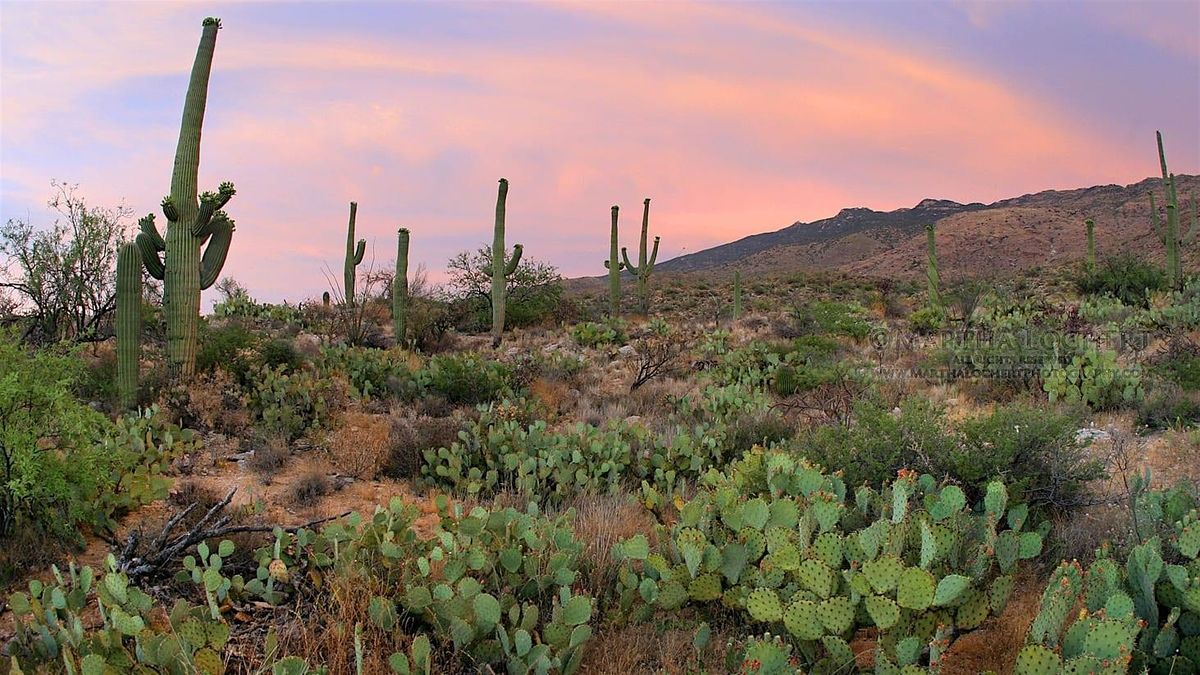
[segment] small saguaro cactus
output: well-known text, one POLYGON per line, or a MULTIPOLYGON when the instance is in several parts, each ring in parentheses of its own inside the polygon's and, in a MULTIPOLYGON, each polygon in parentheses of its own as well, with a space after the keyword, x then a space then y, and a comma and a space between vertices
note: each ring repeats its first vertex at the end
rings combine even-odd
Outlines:
POLYGON ((137 403, 140 350, 142 299, 142 267, 141 254, 136 243, 127 241, 118 251, 116 271, 116 340, 117 362, 117 386, 121 406, 125 409, 133 408, 137 403))
POLYGON ((650 199, 646 198, 644 202, 644 208, 641 231, 639 254, 639 264, 635 266, 629 259, 626 248, 622 247, 621 251, 624 265, 637 280, 640 308, 642 314, 649 314, 649 302, 648 283, 657 258, 661 237, 655 236, 652 253, 647 257, 648 219, 650 199))
POLYGON ((926 226, 927 248, 927 267, 928 299, 930 306, 941 307, 939 288, 939 275, 937 266, 936 247, 935 226, 932 224, 926 226))
POLYGON ((1096 265, 1096 255, 1094 229, 1094 223, 1093 219, 1089 218, 1085 220, 1087 242, 1086 259, 1086 268, 1089 272, 1094 270, 1096 265))
POLYGON ((351 201, 350 206, 344 265, 344 295, 346 304, 352 306, 355 302, 356 268, 362 262, 365 252, 366 240, 361 238, 355 245, 355 226, 357 207, 357 202, 351 201))
POLYGON ((611 209, 611 219, 610 252, 609 259, 604 262, 604 266, 608 270, 609 284, 610 316, 614 318, 618 317, 620 313, 620 297, 621 289, 620 276, 624 265, 619 259, 618 228, 618 217, 619 207, 615 204, 611 209))
POLYGON ((394 333, 396 344, 405 344, 409 299, 408 278, 408 266, 410 231, 406 228, 399 228, 398 233, 398 245, 392 291, 392 306, 394 333))
POLYGON ((1159 157, 1165 196, 1166 222, 1164 227, 1154 203, 1153 194, 1151 194, 1151 209, 1153 213, 1156 232, 1166 248, 1166 272, 1168 287, 1177 288, 1182 284, 1182 269, 1180 259, 1180 247, 1194 240, 1196 233, 1196 217, 1193 218, 1192 225, 1186 233, 1180 231, 1178 202, 1174 174, 1169 172, 1166 160, 1161 131, 1156 136, 1159 157))
POLYGON ((210 17, 203 21, 203 29, 186 96, 169 195, 162 200, 162 209, 168 221, 165 238, 156 230, 153 213, 140 220, 141 233, 135 238, 147 271, 153 278, 164 281, 163 300, 167 331, 167 354, 171 373, 177 380, 189 378, 195 369, 201 291, 215 284, 226 259, 234 230, 234 222, 221 210, 236 193, 232 183, 221 183, 217 192, 197 193, 200 141, 210 73, 220 21, 210 17))
POLYGON ((324 306, 327 307, 331 304, 331 297, 329 291, 325 291, 322 295, 322 301, 324 306))
POLYGON ((733 286, 733 319, 736 320, 740 319, 742 311, 742 289, 740 271, 735 271, 733 286))
POLYGON ((505 320, 507 278, 515 272, 523 252, 523 244, 514 244, 512 256, 505 260, 505 212, 508 183, 507 179, 501 178, 499 184, 495 215, 494 236, 491 249, 492 261, 492 275, 491 292, 493 348, 498 347, 501 343, 505 320))

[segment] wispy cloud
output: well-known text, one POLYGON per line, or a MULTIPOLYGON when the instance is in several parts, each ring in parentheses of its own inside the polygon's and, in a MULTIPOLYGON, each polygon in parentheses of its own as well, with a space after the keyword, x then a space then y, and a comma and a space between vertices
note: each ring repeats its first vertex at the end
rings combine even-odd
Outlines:
MULTIPOLYGON (((142 212, 151 209, 166 190, 182 100, 202 10, 222 15, 203 149, 201 185, 234 179, 240 192, 229 209, 240 224, 226 269, 262 297, 296 299, 322 291, 321 265, 339 256, 348 200, 360 202, 360 232, 372 240, 378 265, 391 258, 397 226, 413 229, 413 258, 437 273, 453 252, 488 241, 496 178, 511 179, 509 238, 572 275, 601 273, 609 205, 622 204, 625 239, 633 241, 642 196, 653 197, 651 228, 661 235, 667 256, 859 205, 893 209, 929 196, 987 200, 1040 188, 1135 180, 1155 169, 1145 139, 1101 136, 1054 103, 965 60, 837 20, 817 5, 615 3, 364 5, 359 16, 322 14, 324 5, 230 5, 217 10, 171 3, 53 6, 5 3, 2 32, 2 216, 35 212, 51 176, 77 181, 94 201, 125 200, 142 212)), ((1182 170, 1196 164, 1200 151, 1183 147, 1175 155, 1182 170)), ((1196 110, 1176 110, 1173 119, 1184 125, 1196 110)))

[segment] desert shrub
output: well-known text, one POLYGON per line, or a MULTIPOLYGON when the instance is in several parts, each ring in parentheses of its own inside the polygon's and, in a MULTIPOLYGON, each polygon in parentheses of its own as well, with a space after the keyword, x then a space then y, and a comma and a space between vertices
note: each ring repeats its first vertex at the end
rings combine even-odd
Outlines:
POLYGON ((181 425, 193 428, 217 431, 229 434, 239 434, 250 424, 250 418, 245 408, 243 390, 228 372, 218 367, 210 372, 195 376, 188 384, 173 386, 164 393, 165 405, 176 417, 181 425))
POLYGON ((103 479, 114 469, 114 458, 100 452, 99 443, 111 426, 103 416, 77 401, 70 392, 82 373, 82 362, 70 355, 58 355, 48 351, 28 352, 8 333, 0 338, 0 473, 0 541, 20 527, 61 537, 74 537, 77 523, 90 521, 96 516, 93 501, 99 493, 113 486, 103 479))
POLYGON ((454 404, 477 404, 495 400, 501 396, 509 387, 511 368, 504 363, 488 360, 475 353, 441 354, 430 359, 426 371, 429 389, 454 404))
POLYGON ((275 338, 264 341, 258 348, 258 362, 270 368, 277 368, 281 367, 286 370, 296 370, 303 364, 303 358, 297 350, 292 340, 281 338, 275 338))
POLYGON ((1044 327, 1032 325, 1014 330, 1008 328, 976 331, 946 339, 931 357, 932 370, 943 373, 948 379, 983 378, 1005 382, 1018 389, 1029 389, 1039 382, 1045 368, 1049 365, 1069 361, 1070 357, 1078 348, 1078 340, 1044 327))
POLYGON ((427 451, 450 446, 458 439, 458 433, 462 425, 460 420, 450 417, 430 417, 426 416, 408 417, 392 416, 389 451, 381 468, 381 473, 394 478, 411 478, 420 475, 423 454, 427 451))
POLYGON ((303 507, 310 507, 314 506, 325 496, 333 492, 333 487, 329 479, 323 472, 315 471, 308 471, 297 478, 287 489, 285 493, 285 498, 288 503, 303 507))
POLYGON ((1121 323, 1137 310, 1125 304, 1120 299, 1107 295, 1095 295, 1082 298, 1077 308, 1082 319, 1094 325, 1101 325, 1109 323, 1121 323))
POLYGON ((372 478, 378 473, 388 454, 390 447, 391 424, 388 417, 357 412, 350 412, 345 415, 340 426, 333 430, 329 437, 329 447, 332 463, 339 472, 362 479, 372 478))
POLYGON ((1107 409, 1140 401, 1144 395, 1139 369, 1122 367, 1117 361, 1117 356, 1114 351, 1096 347, 1090 343, 1079 343, 1075 352, 1066 363, 1050 362, 1042 368, 1043 386, 1051 402, 1061 400, 1071 403, 1083 402, 1095 409, 1107 409))
POLYGON ((1062 511, 1079 505, 1083 500, 1088 482, 1105 476, 1102 464, 1091 457, 1085 443, 1081 443, 1075 436, 1084 419, 1079 408, 1052 408, 1017 403, 997 408, 993 413, 965 420, 959 424, 961 442, 944 455, 930 458, 934 469, 952 477, 963 485, 969 494, 980 495, 979 489, 990 479, 1003 479, 1015 497, 1034 506, 1047 506, 1062 511))
POLYGON ((913 311, 909 316, 910 327, 915 333, 923 335, 935 334, 946 326, 947 317, 945 312, 940 306, 932 305, 913 311))
POLYGON ((1149 293, 1163 290, 1166 284, 1164 271, 1152 264, 1129 254, 1123 254, 1106 258, 1092 270, 1085 270, 1077 277, 1075 282, 1079 292, 1089 295, 1107 295, 1115 298, 1127 305, 1145 307, 1149 306, 1149 293))
POLYGON ((254 351, 257 346, 259 339, 255 334, 238 323, 212 324, 207 321, 201 321, 199 330, 198 345, 196 360, 196 371, 200 373, 210 372, 218 367, 224 368, 240 382, 247 382, 249 374, 254 365, 254 351))
POLYGON ((1195 392, 1186 391, 1173 382, 1163 382, 1152 385, 1143 400, 1138 402, 1136 425, 1153 430, 1162 430, 1200 425, 1200 400, 1195 392))
POLYGON ((271 474, 276 473, 288 463, 292 455, 292 451, 285 437, 278 435, 271 435, 264 437, 252 437, 247 444, 247 449, 253 452, 247 460, 246 464, 249 469, 269 480, 271 474))
POLYGON ((853 423, 849 426, 823 426, 799 436, 793 446, 797 453, 816 463, 841 469, 847 484, 878 486, 893 478, 899 469, 916 468, 920 457, 944 457, 952 451, 956 439, 948 432, 944 410, 924 398, 913 397, 902 402, 899 415, 895 415, 875 401, 863 400, 854 405, 853 423))
POLYGON ((360 399, 387 398, 410 400, 420 395, 424 387, 417 374, 421 361, 411 352, 397 348, 384 350, 347 346, 323 348, 317 369, 328 375, 340 375, 348 381, 353 396, 360 399))
POLYGON ((746 451, 757 445, 768 447, 786 441, 792 437, 794 431, 781 414, 773 409, 740 416, 730 423, 724 433, 724 455, 728 457, 737 457, 746 451))
POLYGON ((1149 368, 1153 373, 1177 384, 1186 391, 1200 391, 1200 345, 1187 337, 1177 336, 1172 339, 1157 353, 1150 359, 1149 368))
POLYGON ((796 304, 791 309, 791 317, 798 335, 808 335, 822 333, 830 335, 850 337, 856 340, 862 340, 870 333, 871 325, 867 318, 867 310, 856 302, 844 302, 818 300, 796 304))
POLYGON ((972 509, 962 490, 952 485, 939 488, 933 477, 905 473, 877 491, 866 488, 852 490, 838 477, 780 451, 766 451, 754 461, 766 489, 755 494, 739 461, 724 473, 710 472, 696 497, 680 505, 678 519, 665 521, 656 544, 639 534, 617 545, 612 555, 620 562, 618 607, 636 620, 648 620, 657 612, 687 611, 710 617, 733 615, 753 630, 782 625, 796 649, 796 663, 789 661, 782 641, 768 645, 785 653, 770 657, 758 650, 748 672, 835 672, 855 658, 844 637, 871 626, 879 631, 876 663, 912 663, 925 659, 923 644, 935 643, 928 657, 934 663, 954 633, 971 630, 1002 611, 1012 591, 1021 560, 1036 558, 1042 550, 1042 533, 1022 531, 1028 508, 1009 499, 1003 483, 989 484, 985 500, 972 509), (780 667, 774 671, 756 670, 768 662, 780 667))

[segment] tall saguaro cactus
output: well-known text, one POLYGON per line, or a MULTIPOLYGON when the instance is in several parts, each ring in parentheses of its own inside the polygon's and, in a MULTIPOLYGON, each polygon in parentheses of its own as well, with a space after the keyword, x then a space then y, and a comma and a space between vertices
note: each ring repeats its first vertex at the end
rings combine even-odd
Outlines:
POLYGON ((930 306, 941 307, 939 288, 939 276, 937 264, 936 247, 935 226, 932 224, 926 226, 927 248, 927 267, 928 299, 930 306))
POLYGON ((648 314, 649 308, 648 282, 657 258, 661 237, 655 236, 652 253, 647 257, 648 218, 650 203, 650 198, 645 198, 644 203, 644 208, 641 231, 639 254, 639 264, 634 266, 629 259, 626 248, 622 247, 621 251, 624 265, 637 279, 640 306, 642 314, 648 314))
POLYGON ((140 350, 142 298, 142 263, 140 250, 135 242, 126 242, 118 251, 116 271, 116 340, 117 362, 117 387, 121 406, 127 410, 137 405, 140 350))
POLYGON ((355 227, 357 203, 352 201, 350 205, 350 212, 347 232, 347 236, 344 265, 344 291, 345 301, 347 305, 353 306, 355 302, 356 274, 356 267, 362 262, 365 252, 366 240, 359 240, 355 246, 355 227))
POLYGON ((621 282, 620 277, 624 265, 619 258, 618 229, 618 218, 619 206, 613 205, 611 212, 610 256, 603 264, 608 271, 609 285, 610 316, 615 319, 620 315, 621 282))
POLYGON ((515 272, 523 253, 523 244, 514 244, 512 256, 505 260, 505 215, 508 179, 500 178, 495 214, 494 237, 491 249, 492 261, 492 276, 491 291, 493 347, 498 347, 501 343, 505 320, 507 278, 515 272))
POLYGON ((742 288, 740 271, 735 271, 733 286, 733 318, 735 321, 740 319, 742 311, 742 288))
POLYGON ((394 333, 396 344, 405 344, 409 299, 408 266, 410 231, 406 228, 399 228, 398 233, 398 245, 392 291, 392 306, 394 333))
POLYGON ((221 183, 217 192, 197 193, 201 132, 217 33, 221 26, 219 19, 209 17, 203 21, 202 33, 186 96, 169 195, 162 200, 162 209, 168 221, 165 238, 157 232, 152 213, 140 221, 142 232, 135 238, 147 271, 154 278, 164 281, 163 301, 167 327, 167 355, 171 371, 176 380, 191 377, 195 367, 201 291, 215 283, 226 260, 234 229, 234 222, 221 210, 236 193, 232 183, 221 183))
POLYGON ((1090 272, 1095 270, 1096 262, 1095 236, 1094 233, 1094 223, 1093 219, 1089 218, 1085 220, 1087 242, 1086 257, 1086 269, 1090 272))
POLYGON ((1193 218, 1192 225, 1185 234, 1180 232, 1178 202, 1174 175, 1168 171, 1161 131, 1156 131, 1156 138, 1165 196, 1166 219, 1165 228, 1161 222, 1151 194, 1151 202, 1156 232, 1165 245, 1167 260, 1166 270, 1168 287, 1177 288, 1182 284, 1182 268, 1180 260, 1180 248, 1186 243, 1190 243, 1196 235, 1196 218, 1193 218))

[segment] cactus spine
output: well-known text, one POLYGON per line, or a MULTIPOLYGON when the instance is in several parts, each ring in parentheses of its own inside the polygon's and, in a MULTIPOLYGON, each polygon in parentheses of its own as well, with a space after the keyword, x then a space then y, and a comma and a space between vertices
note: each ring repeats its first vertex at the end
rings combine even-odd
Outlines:
POLYGON ((405 340, 408 314, 409 295, 408 284, 408 266, 410 231, 406 228, 399 228, 398 233, 398 245, 392 291, 392 302, 393 320, 395 340, 397 344, 403 344, 405 340))
POLYGON ((1178 202, 1174 175, 1168 171, 1161 132, 1157 131, 1156 138, 1165 196, 1166 222, 1164 229, 1161 225, 1152 197, 1151 208, 1154 213, 1155 227, 1158 235, 1165 245, 1167 259, 1166 272, 1168 287, 1177 288, 1182 285, 1182 269, 1180 259, 1180 249, 1183 244, 1192 242, 1196 234, 1195 219, 1186 233, 1180 233, 1178 202))
POLYGON ((611 209, 611 220, 610 253, 609 258, 604 264, 608 271, 609 283, 610 316, 614 318, 618 317, 620 313, 620 281, 621 271, 625 265, 619 261, 618 228, 618 217, 619 207, 615 204, 611 209))
POLYGON ((154 278, 164 281, 163 301, 167 327, 167 355, 171 371, 176 380, 191 377, 195 367, 201 291, 216 282, 227 256, 235 223, 221 210, 235 194, 234 186, 227 182, 221 184, 217 192, 197 193, 200 139, 210 73, 220 21, 210 17, 203 21, 203 29, 186 96, 169 195, 161 203, 168 222, 165 239, 156 230, 153 213, 140 221, 142 232, 135 238, 147 271, 154 278))
POLYGON ((1086 267, 1089 272, 1094 271, 1096 264, 1096 256, 1094 230, 1094 223, 1093 219, 1089 218, 1085 220, 1087 240, 1086 267))
POLYGON ((660 237, 656 236, 654 240, 652 252, 648 260, 647 255, 648 219, 650 203, 650 198, 645 198, 639 252, 639 263, 636 267, 629 259, 626 248, 622 247, 621 252, 625 268, 629 270, 637 279, 640 308, 641 314, 648 314, 649 308, 648 282, 656 261, 659 249, 660 237))
POLYGON ((125 409, 133 408, 137 403, 139 369, 142 298, 141 252, 135 242, 127 242, 118 250, 116 290, 117 297, 116 318, 117 382, 120 405, 125 409))
POLYGON ((926 226, 927 250, 927 266, 928 298, 930 306, 941 307, 939 288, 939 275, 937 266, 936 247, 935 226, 932 224, 926 226))
POLYGON ((735 271, 733 290, 733 319, 736 320, 740 319, 742 311, 742 289, 740 271, 735 271))
POLYGON ((491 291, 493 347, 498 347, 501 343, 505 320, 507 278, 515 272, 523 252, 523 244, 514 244, 512 256, 505 262, 505 210, 508 187, 508 179, 500 178, 495 214, 494 237, 491 249, 492 261, 492 284, 491 291))
POLYGON ((350 212, 348 226, 344 265, 344 294, 347 305, 353 306, 355 302, 356 268, 362 262, 365 252, 366 240, 359 240, 355 246, 355 227, 357 203, 352 201, 350 205, 350 212))

